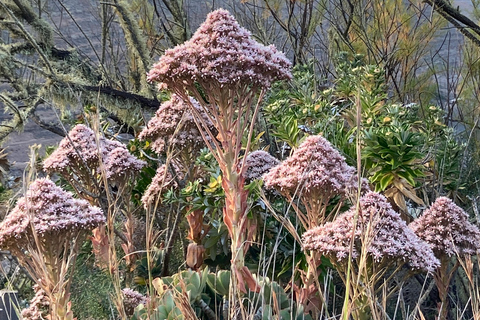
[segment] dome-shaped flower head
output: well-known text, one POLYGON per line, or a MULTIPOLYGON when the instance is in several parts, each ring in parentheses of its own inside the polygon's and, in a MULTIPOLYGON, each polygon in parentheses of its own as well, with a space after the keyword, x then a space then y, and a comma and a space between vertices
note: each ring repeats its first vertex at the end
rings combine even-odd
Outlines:
POLYGON ((480 232, 478 228, 468 221, 468 214, 454 203, 451 199, 444 197, 439 197, 430 207, 423 212, 422 216, 418 218, 409 225, 412 230, 422 239, 430 245, 437 257, 458 255, 476 255, 480 247, 480 232))
POLYGON ((92 206, 85 200, 74 199, 71 193, 63 190, 48 179, 37 179, 30 185, 25 196, 19 199, 16 206, 0 225, 0 247, 15 252, 19 250, 22 252, 27 249, 28 245, 34 243, 34 239, 31 227, 32 222, 38 237, 46 242, 53 241, 57 244, 62 243, 60 239, 73 238, 77 236, 82 232, 91 230, 106 222, 105 218, 101 210, 97 207, 92 206))
POLYGON ((136 158, 135 156, 131 155, 125 147, 119 147, 114 149, 109 153, 107 158, 105 159, 106 175, 108 179, 118 181, 124 181, 133 176, 141 170, 146 163, 136 158))
POLYGON ((166 51, 159 61, 148 74, 148 81, 160 82, 160 88, 167 88, 173 91, 174 88, 188 89, 196 82, 202 84, 208 84, 221 87, 235 87, 239 85, 247 85, 258 89, 270 86, 273 81, 291 78, 290 68, 292 63, 272 45, 267 47, 260 44, 252 38, 250 32, 240 26, 233 16, 227 10, 219 9, 208 14, 206 20, 194 34, 190 40, 172 49, 166 51))
POLYGON ((257 150, 250 153, 246 156, 245 163, 245 170, 244 177, 247 182, 257 179, 261 179, 263 175, 267 173, 270 169, 274 167, 280 163, 279 160, 270 155, 269 153, 262 150, 257 150))
POLYGON ((307 137, 291 156, 277 166, 271 169, 263 178, 267 188, 274 188, 282 194, 291 196, 298 194, 305 198, 310 200, 322 198, 329 199, 336 195, 344 195, 347 191, 356 189, 357 183, 356 170, 345 162, 345 158, 324 138, 318 135, 307 137))
POLYGON ((105 166, 107 179, 119 182, 124 182, 129 178, 135 176, 146 165, 145 161, 140 160, 131 154, 123 143, 116 141, 106 139, 100 136, 100 142, 103 162, 105 166))
MULTIPOLYGON (((143 140, 150 139, 152 142, 151 149, 158 154, 165 152, 166 145, 174 145, 177 150, 185 150, 189 152, 197 151, 205 147, 205 143, 192 115, 188 105, 180 98, 174 94, 171 99, 163 103, 157 111, 154 117, 149 121, 147 126, 140 132, 139 139, 143 140)), ((209 118, 205 113, 196 100, 190 98, 191 103, 197 111, 202 117, 204 123, 208 125, 210 130, 215 131, 214 127, 209 118)))
POLYGON ((148 209, 148 207, 155 204, 158 197, 167 192, 169 188, 175 188, 178 186, 174 178, 165 165, 158 166, 158 168, 154 177, 153 178, 151 183, 145 192, 141 200, 144 205, 145 209, 148 209))
POLYGON ((89 169, 99 169, 99 155, 101 155, 106 170, 107 178, 117 181, 130 177, 139 172, 146 163, 131 155, 125 145, 117 141, 109 140, 99 136, 99 148, 97 145, 95 134, 92 130, 84 125, 80 124, 74 127, 65 138, 61 141, 59 146, 44 162, 44 168, 49 172, 58 172, 62 174, 67 174, 72 170, 83 172, 89 172, 89 169), (85 165, 89 166, 86 169, 85 165))
POLYGON ((80 124, 74 127, 60 143, 58 148, 44 161, 44 168, 49 172, 53 172, 66 173, 72 167, 78 167, 93 166, 95 167, 98 162, 98 155, 95 134, 92 130, 84 125, 80 124))
POLYGON ((350 245, 353 234, 355 238, 352 256, 355 260, 363 248, 377 263, 407 262, 411 269, 422 269, 428 271, 434 271, 439 264, 428 244, 417 237, 401 218, 399 214, 394 211, 385 197, 375 192, 369 192, 360 199, 360 208, 355 228, 354 223, 356 212, 355 205, 348 211, 340 215, 333 221, 309 230, 303 235, 303 244, 305 249, 317 251, 337 262, 344 262, 348 260, 350 245))

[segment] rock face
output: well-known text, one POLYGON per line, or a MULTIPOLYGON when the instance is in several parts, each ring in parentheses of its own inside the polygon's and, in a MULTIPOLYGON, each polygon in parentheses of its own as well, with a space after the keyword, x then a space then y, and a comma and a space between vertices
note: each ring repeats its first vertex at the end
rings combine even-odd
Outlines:
MULTIPOLYGON (((55 43, 58 48, 64 49, 76 47, 81 58, 91 60, 94 64, 98 64, 98 60, 96 52, 100 50, 101 38, 101 34, 97 31, 101 29, 101 21, 99 17, 98 1, 88 0, 66 0, 62 1, 49 1, 45 3, 44 11, 49 13, 41 16, 46 20, 57 30, 62 33, 61 37, 57 34, 55 37, 55 43), (86 41, 85 36, 89 37, 90 43, 86 41), (70 18, 70 14, 75 19, 76 23, 70 18)), ((60 141, 62 137, 56 134, 44 129, 34 122, 30 120, 26 124, 21 133, 13 132, 4 145, 7 149, 9 161, 11 165, 11 175, 15 177, 21 176, 24 169, 29 160, 29 146, 36 144, 41 144, 40 154, 43 154, 46 146, 55 145, 60 141)), ((60 125, 60 120, 58 116, 58 112, 53 111, 51 106, 42 105, 37 108, 35 113, 41 120, 51 125, 60 125)), ((11 115, 0 112, 0 121, 10 119, 11 115)), ((4 85, 0 85, 0 92, 8 88, 4 85)), ((9 187, 13 187, 12 183, 9 187)))
POLYGON ((10 251, 4 250, 0 250, 0 283, 2 284, 6 282, 8 278, 10 278, 15 272, 18 266, 18 263, 15 258, 11 255, 10 251))

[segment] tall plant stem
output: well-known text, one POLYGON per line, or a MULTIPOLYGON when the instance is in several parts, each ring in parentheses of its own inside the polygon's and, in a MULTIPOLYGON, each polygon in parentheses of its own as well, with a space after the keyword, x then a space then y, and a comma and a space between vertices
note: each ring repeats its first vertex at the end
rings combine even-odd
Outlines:
POLYGON ((441 266, 435 271, 434 278, 439 294, 440 301, 437 306, 438 314, 436 319, 441 320, 446 320, 448 316, 449 306, 449 300, 448 296, 449 286, 452 278, 455 272, 461 264, 457 260, 453 266, 449 271, 448 267, 450 263, 450 259, 448 256, 444 256, 441 260, 441 266))
MULTIPOLYGON (((361 121, 361 110, 360 89, 358 89, 356 101, 356 145, 357 167, 357 173, 358 183, 356 205, 356 213, 354 219, 353 225, 353 229, 355 230, 357 222, 360 209, 361 179, 361 139, 360 135, 361 121)), ((348 320, 349 316, 350 294, 350 287, 352 267, 352 255, 355 237, 355 232, 353 232, 351 241, 350 245, 349 256, 348 262, 345 282, 346 290, 342 312, 342 319, 348 320)))

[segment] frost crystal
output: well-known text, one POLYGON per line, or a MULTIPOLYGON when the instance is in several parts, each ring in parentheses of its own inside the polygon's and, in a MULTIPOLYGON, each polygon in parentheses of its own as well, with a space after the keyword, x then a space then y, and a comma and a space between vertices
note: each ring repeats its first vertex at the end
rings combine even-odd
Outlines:
POLYGON ((30 244, 34 243, 34 239, 30 225, 32 222, 37 236, 45 242, 60 243, 60 239, 75 238, 80 232, 92 230, 105 222, 105 218, 100 208, 92 206, 85 200, 74 199, 71 193, 65 191, 58 187, 49 179, 38 179, 32 183, 27 191, 26 196, 19 199, 16 206, 0 225, 0 247, 14 252, 18 250, 22 251, 30 244))
POLYGON ((467 213, 448 198, 444 197, 440 197, 417 219, 409 225, 417 235, 431 246, 435 254, 439 257, 446 255, 451 256, 456 254, 463 255, 475 255, 480 248, 480 232, 478 228, 469 222, 467 213))
POLYGON ((362 249, 378 263, 399 261, 408 263, 411 269, 422 269, 432 272, 438 267, 439 263, 428 244, 417 237, 401 218, 399 214, 393 210, 385 197, 375 192, 370 192, 360 199, 360 208, 356 226, 354 230, 354 222, 356 210, 355 206, 345 213, 340 215, 333 221, 309 230, 303 235, 303 242, 305 249, 315 250, 335 261, 342 262, 348 259, 351 240, 354 232, 355 240, 352 255, 354 259, 358 257, 362 249), (362 244, 368 244, 366 248, 362 248, 362 244))
MULTIPOLYGON (((169 145, 174 145, 177 150, 186 150, 192 152, 200 150, 205 144, 201 134, 198 129, 194 119, 189 109, 189 105, 176 95, 172 95, 171 99, 163 103, 157 111, 154 117, 148 123, 139 136, 140 140, 152 139, 151 149, 158 154, 165 152, 165 147, 169 145)), ((214 130, 213 124, 200 106, 197 101, 191 98, 191 103, 202 117, 204 122, 208 125, 210 130, 214 130)))
POLYGON ((166 51, 159 61, 148 74, 148 80, 159 82, 161 88, 172 89, 179 86, 189 87, 196 82, 221 87, 225 86, 234 88, 237 84, 248 85, 255 88, 269 87, 274 80, 291 79, 290 69, 291 64, 285 56, 272 45, 267 47, 260 44, 253 40, 249 31, 241 27, 232 15, 226 10, 220 9, 210 13, 202 24, 189 41, 172 49, 166 51))
POLYGON ((279 160, 270 155, 269 153, 261 150, 257 150, 252 152, 248 154, 245 160, 245 166, 246 168, 244 176, 247 182, 257 179, 261 179, 263 175, 267 173, 271 168, 279 164, 279 160))

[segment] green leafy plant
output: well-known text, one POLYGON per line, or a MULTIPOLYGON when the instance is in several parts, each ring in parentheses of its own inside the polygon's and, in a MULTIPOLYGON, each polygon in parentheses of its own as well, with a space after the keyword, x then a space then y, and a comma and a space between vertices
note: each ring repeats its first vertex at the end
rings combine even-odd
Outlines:
POLYGON ((412 132, 410 126, 402 126, 400 127, 392 126, 389 128, 371 129, 365 132, 364 140, 365 146, 362 150, 362 154, 366 162, 366 167, 369 168, 370 182, 375 185, 375 191, 383 191, 387 197, 391 198, 400 209, 407 213, 405 197, 414 201, 419 205, 423 205, 423 201, 415 194, 414 188, 418 179, 424 177, 422 161, 424 155, 418 150, 423 143, 421 135, 418 133, 412 132))
POLYGON ((274 85, 266 101, 263 109, 263 113, 267 121, 272 135, 292 148, 296 148, 299 144, 305 132, 310 132, 315 125, 324 118, 323 113, 326 104, 322 97, 322 93, 319 87, 319 82, 315 74, 313 64, 311 63, 306 65, 298 65, 293 70, 293 79, 289 83, 281 82, 274 85))

